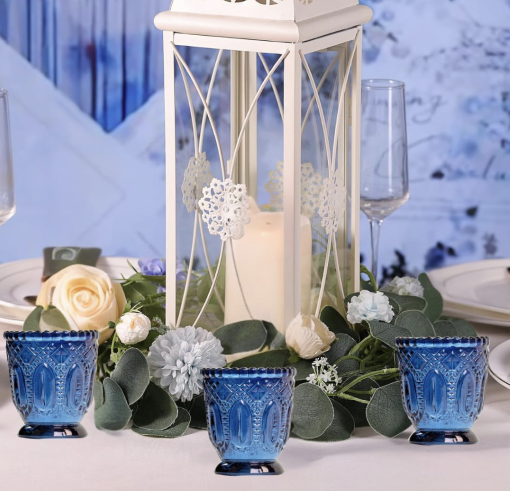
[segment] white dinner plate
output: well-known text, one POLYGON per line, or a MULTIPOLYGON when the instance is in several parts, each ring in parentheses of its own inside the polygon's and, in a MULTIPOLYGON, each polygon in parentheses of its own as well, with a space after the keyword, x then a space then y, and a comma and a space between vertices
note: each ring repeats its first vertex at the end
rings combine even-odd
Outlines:
POLYGON ((509 389, 510 389, 510 340, 508 340, 493 349, 490 353, 489 360, 489 371, 492 377, 499 383, 509 389))
MULTIPOLYGON (((7 323, 13 325, 17 322, 22 324, 34 307, 24 299, 28 296, 37 296, 40 290, 43 267, 43 258, 16 261, 0 265, 0 323, 7 323)), ((122 276, 126 278, 135 273, 128 263, 128 259, 136 268, 138 260, 134 258, 118 257, 102 257, 98 260, 97 267, 105 272, 114 280, 121 280, 122 276)))
POLYGON ((446 305, 457 310, 465 310, 471 315, 477 317, 495 319, 502 322, 510 322, 510 274, 507 270, 510 266, 510 259, 494 259, 464 264, 436 270, 429 273, 430 280, 443 296, 446 305))

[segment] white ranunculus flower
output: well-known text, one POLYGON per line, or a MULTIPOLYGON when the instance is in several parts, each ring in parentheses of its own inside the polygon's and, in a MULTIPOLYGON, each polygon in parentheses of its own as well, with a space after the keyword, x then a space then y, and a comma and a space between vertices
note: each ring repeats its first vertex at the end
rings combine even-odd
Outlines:
POLYGON ((117 334, 122 343, 129 345, 133 345, 142 342, 147 338, 151 328, 151 322, 149 318, 143 314, 138 312, 130 312, 123 315, 116 327, 117 334))
POLYGON ((366 290, 363 290, 356 296, 352 298, 348 305, 347 320, 352 324, 360 323, 363 321, 371 321, 376 320, 386 322, 388 323, 392 321, 394 314, 393 308, 389 302, 389 298, 381 292, 374 293, 366 290))
POLYGON ((100 332, 99 344, 105 341, 113 334, 113 330, 108 327, 109 322, 116 322, 121 315, 126 305, 126 298, 120 284, 113 283, 107 273, 95 267, 80 265, 72 265, 62 270, 48 279, 43 285, 37 299, 37 305, 47 308, 51 304, 60 310, 74 331, 96 330, 100 332))
POLYGON ((424 297, 424 290, 419 280, 411 277, 395 277, 391 282, 384 286, 381 290, 386 292, 391 293, 397 294, 403 296, 413 296, 424 297))
POLYGON ((313 359, 329 350, 331 345, 336 338, 335 334, 330 331, 328 327, 315 316, 311 315, 304 315, 300 313, 291 322, 287 328, 285 337, 287 345, 293 349, 302 359, 313 359))

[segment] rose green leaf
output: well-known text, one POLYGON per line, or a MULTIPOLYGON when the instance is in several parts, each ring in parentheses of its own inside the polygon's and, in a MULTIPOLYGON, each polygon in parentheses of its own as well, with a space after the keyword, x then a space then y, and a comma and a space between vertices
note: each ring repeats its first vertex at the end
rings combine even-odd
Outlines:
POLYGON ((394 300, 398 303, 401 313, 406 311, 413 310, 424 312, 427 307, 427 302, 423 297, 400 295, 392 293, 384 292, 385 295, 394 300))
POLYGON ((335 400, 332 400, 334 415, 333 422, 320 437, 317 438, 313 441, 324 442, 335 442, 347 440, 351 437, 355 427, 355 422, 352 416, 348 410, 335 400))
POLYGON ((424 273, 419 276, 418 279, 424 289, 424 297, 427 302, 427 306, 424 312, 430 320, 434 323, 442 314, 444 306, 443 299, 441 295, 435 288, 432 284, 428 276, 424 273))
POLYGON ((219 339, 224 350, 223 353, 227 355, 252 351, 259 350, 265 345, 268 334, 265 326, 261 321, 253 320, 243 321, 223 326, 214 332, 214 336, 219 339))
POLYGON ((140 401, 133 418, 133 422, 135 426, 149 430, 164 430, 170 427, 176 419, 178 414, 178 407, 168 392, 154 383, 150 382, 144 395, 140 401))
POLYGON ((332 344, 330 348, 325 354, 327 359, 330 364, 334 364, 338 360, 348 354, 352 348, 356 345, 356 341, 350 336, 346 334, 337 334, 337 340, 332 344))
POLYGON ((395 350, 395 339, 398 337, 411 337, 412 335, 408 329, 383 322, 379 321, 364 321, 363 324, 369 326, 370 331, 374 338, 378 339, 391 348, 395 350))
POLYGON ((377 432, 386 437, 392 438, 398 435, 407 429, 411 424, 404 410, 403 406, 400 381, 397 381, 377 389, 367 407, 367 419, 371 427, 377 432))
POLYGON ((40 330, 40 323, 41 315, 44 310, 42 306, 37 306, 29 315, 26 319, 23 326, 23 331, 29 331, 36 332, 40 330))
POLYGON ((130 406, 139 400, 145 392, 150 382, 150 373, 148 364, 146 359, 142 352, 135 348, 130 348, 123 354, 112 373, 111 377, 122 389, 130 406))
POLYGON ((292 416, 292 432, 297 436, 304 439, 315 439, 321 436, 332 424, 334 417, 334 410, 332 402, 322 389, 314 385, 308 383, 304 383, 295 388, 294 399, 294 408, 292 416))
POLYGON ((437 336, 442 337, 454 337, 458 336, 456 325, 450 320, 440 320, 434 323, 434 328, 437 336))
POLYGON ((131 429, 136 433, 145 436, 161 438, 177 438, 183 436, 190 426, 191 418, 190 413, 185 409, 179 406, 177 417, 172 425, 168 429, 160 430, 142 428, 135 426, 131 429))
POLYGON ((325 306, 320 315, 320 319, 333 333, 337 334, 346 334, 352 337, 357 343, 360 341, 360 337, 358 333, 349 327, 349 325, 342 315, 334 308, 330 306, 325 306))
POLYGON ((115 381, 110 378, 106 378, 103 383, 104 393, 104 403, 95 410, 95 424, 98 429, 103 430, 118 431, 124 429, 131 419, 132 412, 121 388, 115 381))
POLYGON ((244 367, 248 368, 253 367, 267 368, 276 367, 282 367, 286 366, 290 353, 288 349, 281 349, 277 350, 273 350, 255 354, 238 360, 230 364, 231 367, 241 368, 244 367))
POLYGON ((435 337, 436 333, 433 325, 427 316, 422 312, 415 310, 409 310, 401 313, 395 320, 395 326, 396 326, 408 329, 413 337, 435 337))

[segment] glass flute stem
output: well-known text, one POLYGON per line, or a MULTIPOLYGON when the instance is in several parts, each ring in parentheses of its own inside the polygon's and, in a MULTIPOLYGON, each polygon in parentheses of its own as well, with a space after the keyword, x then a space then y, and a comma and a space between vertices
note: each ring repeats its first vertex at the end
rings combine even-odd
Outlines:
POLYGON ((384 220, 376 219, 370 219, 371 237, 371 260, 372 258, 371 270, 377 282, 378 280, 379 256, 379 247, 381 226, 384 220))

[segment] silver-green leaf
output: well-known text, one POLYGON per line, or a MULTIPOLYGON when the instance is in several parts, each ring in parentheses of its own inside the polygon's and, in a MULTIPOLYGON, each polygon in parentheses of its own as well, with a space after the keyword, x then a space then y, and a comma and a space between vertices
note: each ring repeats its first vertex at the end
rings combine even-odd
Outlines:
POLYGON ((150 373, 148 364, 146 359, 142 352, 135 348, 130 348, 123 354, 111 375, 111 377, 122 389, 125 395, 129 405, 132 405, 142 397, 148 387, 150 380, 150 373))

